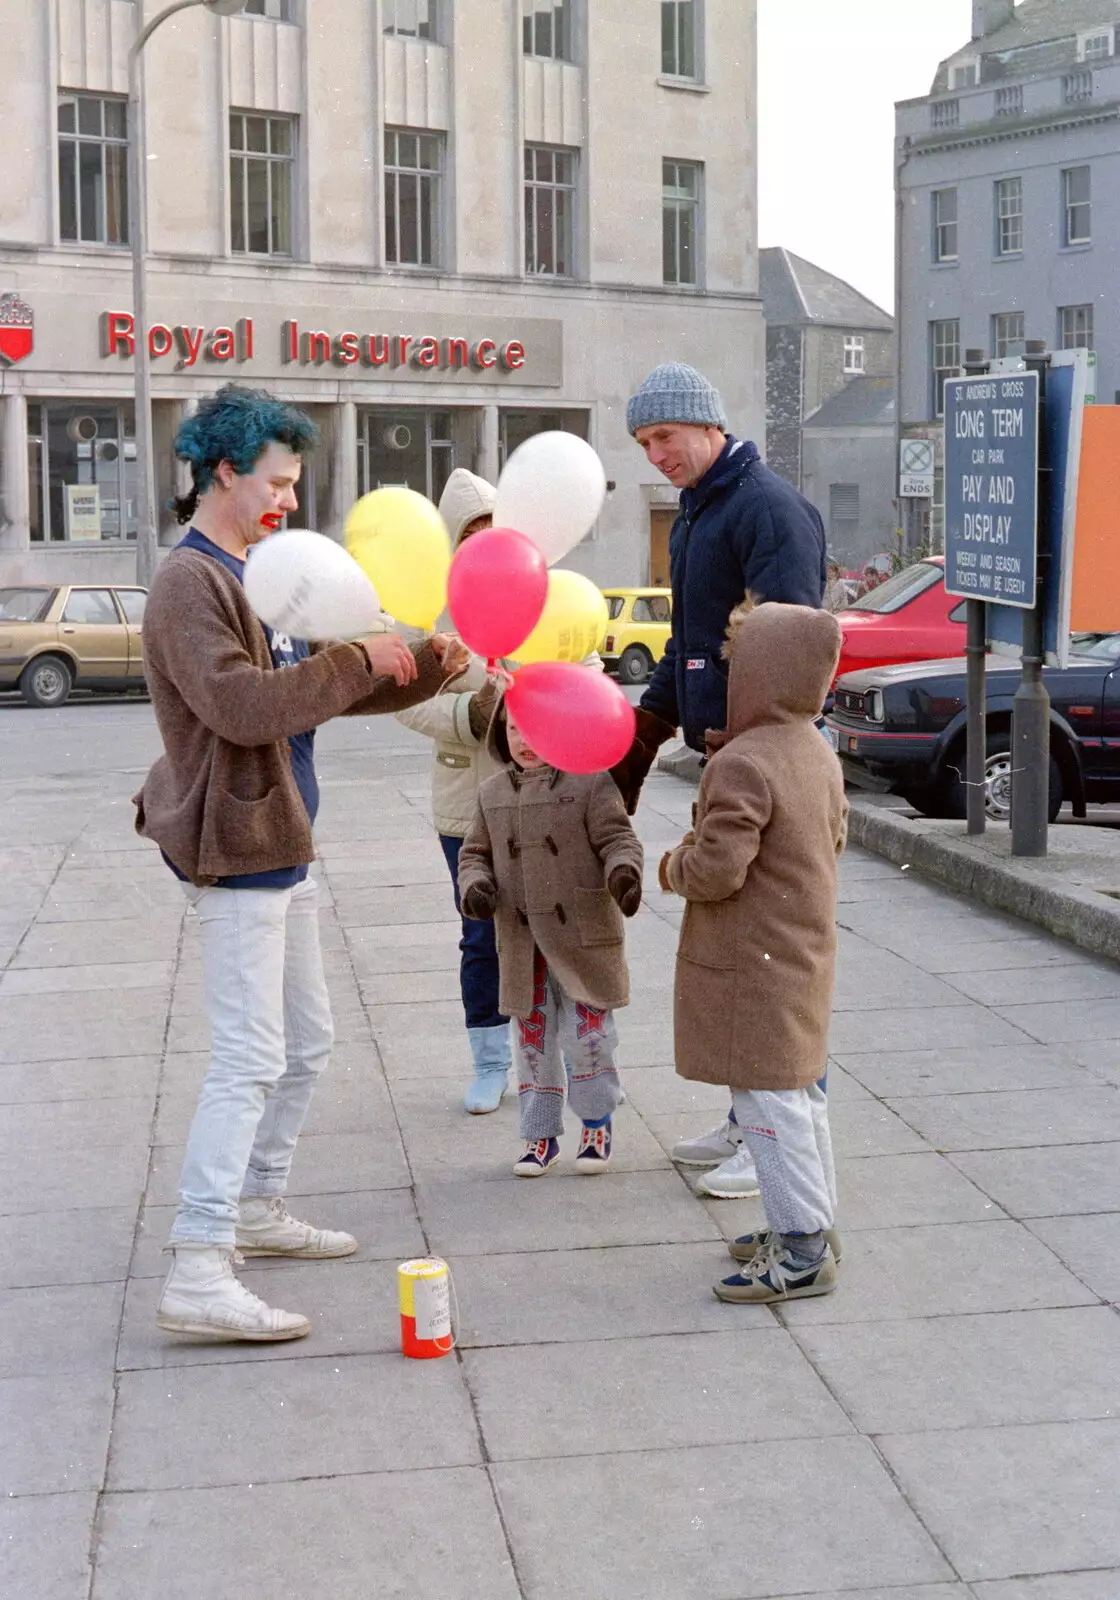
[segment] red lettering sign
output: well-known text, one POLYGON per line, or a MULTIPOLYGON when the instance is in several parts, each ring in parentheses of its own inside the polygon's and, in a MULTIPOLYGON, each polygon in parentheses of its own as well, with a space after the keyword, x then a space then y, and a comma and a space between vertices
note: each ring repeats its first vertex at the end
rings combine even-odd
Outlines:
POLYGON ((407 360, 407 353, 408 347, 412 342, 412 337, 408 335, 400 335, 398 338, 398 365, 404 365, 407 360))
POLYGON ((307 332, 304 336, 303 351, 303 363, 324 363, 331 360, 331 339, 329 333, 323 331, 307 332))
POLYGON ((503 365, 509 370, 516 370, 524 366, 526 355, 525 346, 519 341, 510 341, 503 348, 501 353, 503 365))
POLYGON ((124 356, 132 356, 134 352, 134 319, 130 313, 118 312, 105 312, 101 316, 102 356, 109 357, 118 354, 124 356))
POLYGON ((348 365, 358 362, 360 358, 360 342, 357 334, 350 332, 345 332, 336 339, 334 347, 334 359, 337 364, 348 365))
POLYGON ((421 339, 420 346, 415 358, 418 365, 423 368, 432 368, 439 365, 440 354, 438 341, 432 337, 425 337, 421 339))
POLYGON ((170 354, 174 346, 174 338, 171 328, 166 325, 157 323, 150 326, 148 332, 148 347, 150 356, 154 358, 170 354))
POLYGON ((380 366, 388 364, 390 358, 389 339, 387 335, 366 335, 362 342, 362 357, 364 364, 372 366, 380 366))
POLYGON ((447 340, 447 364, 449 368, 465 368, 469 366, 469 354, 467 341, 463 338, 452 338, 447 340))
POLYGON ((490 339, 481 339, 476 345, 474 351, 474 361, 477 366, 484 369, 493 368, 497 363, 497 347, 494 341, 490 339))
POLYGON ((179 368, 188 368, 194 366, 202 350, 205 329, 201 327, 191 328, 181 325, 174 330, 180 353, 180 358, 177 364, 179 368))

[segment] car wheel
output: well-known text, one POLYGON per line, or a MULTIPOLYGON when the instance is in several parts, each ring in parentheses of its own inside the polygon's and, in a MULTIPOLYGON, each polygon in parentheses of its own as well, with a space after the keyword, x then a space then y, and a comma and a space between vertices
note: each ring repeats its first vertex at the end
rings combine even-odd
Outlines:
POLYGON ((52 655, 39 656, 26 667, 20 679, 20 689, 24 699, 31 706, 38 708, 53 708, 63 705, 69 697, 73 682, 72 669, 63 658, 52 655))
MULTIPOLYGON (((988 737, 985 767, 985 811, 989 820, 1005 822, 1010 821, 1013 765, 1009 729, 988 737)), ((945 784, 945 802, 942 808, 926 811, 925 815, 961 818, 966 817, 966 791, 964 777, 965 747, 962 743, 957 753, 957 763, 947 774, 945 784)), ((1052 753, 1049 762, 1048 820, 1053 823, 1059 814, 1063 801, 1062 768, 1052 753)))
POLYGON ((631 646, 624 650, 618 665, 618 675, 621 682, 632 685, 638 685, 646 682, 652 669, 652 663, 646 652, 638 646, 631 646))

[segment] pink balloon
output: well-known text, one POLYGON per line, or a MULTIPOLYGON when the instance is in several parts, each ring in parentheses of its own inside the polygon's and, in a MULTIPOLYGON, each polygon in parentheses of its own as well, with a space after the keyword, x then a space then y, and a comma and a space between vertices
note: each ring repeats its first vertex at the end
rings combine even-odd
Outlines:
POLYGON ((529 538, 512 528, 494 528, 476 533, 460 546, 452 561, 448 581, 448 606, 457 631, 472 651, 489 659, 513 655, 534 629, 542 614, 548 590, 548 570, 543 554, 529 538))
POLYGON ((533 663, 518 670, 506 697, 507 710, 529 745, 548 764, 571 774, 588 774, 608 770, 624 757, 632 745, 636 726, 635 712, 618 685, 601 673, 581 665, 566 663, 533 663))

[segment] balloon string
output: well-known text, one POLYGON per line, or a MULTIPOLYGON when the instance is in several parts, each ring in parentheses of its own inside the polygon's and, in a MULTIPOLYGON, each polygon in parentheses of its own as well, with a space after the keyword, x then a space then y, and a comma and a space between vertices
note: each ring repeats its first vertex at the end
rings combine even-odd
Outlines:
POLYGON ((503 692, 507 691, 513 685, 514 676, 502 663, 498 658, 487 658, 487 675, 495 681, 503 692))

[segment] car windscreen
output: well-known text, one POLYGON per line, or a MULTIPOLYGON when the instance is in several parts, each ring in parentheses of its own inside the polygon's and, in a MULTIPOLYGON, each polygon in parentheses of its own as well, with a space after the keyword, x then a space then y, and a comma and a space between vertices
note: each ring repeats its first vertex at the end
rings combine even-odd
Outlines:
POLYGON ((0 621, 15 622, 32 622, 38 620, 46 609, 53 591, 49 589, 21 588, 0 588, 0 621))
POLYGON ((1120 634, 1115 633, 1106 635, 1089 644, 1075 643, 1074 652, 1079 659, 1091 659, 1109 662, 1120 660, 1120 634))
POLYGON ((609 620, 615 620, 622 615, 625 603, 625 597, 617 595, 608 595, 604 597, 607 601, 609 620))
POLYGON ((942 576, 942 568, 937 564, 929 562, 919 562, 894 575, 851 604, 849 611, 889 614, 897 611, 940 580, 942 576))

